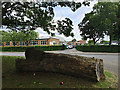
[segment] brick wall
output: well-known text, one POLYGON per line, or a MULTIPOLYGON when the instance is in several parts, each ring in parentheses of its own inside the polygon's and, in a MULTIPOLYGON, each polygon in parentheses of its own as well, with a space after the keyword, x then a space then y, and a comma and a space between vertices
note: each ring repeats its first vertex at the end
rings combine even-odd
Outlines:
MULTIPOLYGON (((42 41, 46 41, 46 44, 44 44, 45 45, 50 45, 50 41, 51 42, 55 41, 57 46, 58 44, 59 46, 59 39, 51 38, 49 39, 37 40, 30 40, 33 41, 38 41, 38 45, 43 45, 43 44, 41 44, 42 41)), ((2 46, 6 46, 6 42, 4 42, 3 41, 2 46)), ((10 46, 13 46, 13 44, 10 40, 10 46)), ((17 46, 20 46, 20 42, 17 42, 17 46)), ((28 45, 29 47, 30 43, 30 41, 28 45)))
POLYGON ((59 43, 59 39, 51 38, 48 40, 48 45, 50 45, 50 41, 51 42, 55 41, 57 46, 59 43))

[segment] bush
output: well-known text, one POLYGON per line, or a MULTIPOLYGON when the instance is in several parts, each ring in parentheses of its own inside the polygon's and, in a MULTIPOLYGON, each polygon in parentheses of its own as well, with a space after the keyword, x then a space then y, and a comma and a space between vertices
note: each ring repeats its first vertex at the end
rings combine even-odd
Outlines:
POLYGON ((55 45, 57 46, 53 45, 55 46, 23 46, 9 47, 2 47, 2 50, 0 49, 2 51, 17 52, 23 52, 28 48, 34 48, 38 50, 45 51, 49 51, 58 50, 62 50, 63 46, 62 48, 62 45, 55 45))
POLYGON ((120 45, 92 45, 88 46, 82 45, 81 46, 77 46, 76 49, 80 51, 87 52, 105 52, 118 53, 120 52, 120 45))

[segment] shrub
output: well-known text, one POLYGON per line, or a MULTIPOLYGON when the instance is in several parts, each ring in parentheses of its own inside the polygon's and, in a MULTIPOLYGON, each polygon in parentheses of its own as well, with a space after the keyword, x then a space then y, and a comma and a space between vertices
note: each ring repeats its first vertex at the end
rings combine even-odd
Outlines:
POLYGON ((80 51, 87 52, 105 52, 118 53, 120 52, 120 45, 91 45, 89 46, 83 45, 79 46, 77 46, 76 49, 80 51))
POLYGON ((23 52, 28 48, 34 48, 38 50, 45 51, 49 51, 58 50, 62 50, 62 45, 55 45, 57 46, 54 45, 52 46, 23 46, 9 47, 2 47, 2 50, 0 51, 4 51, 15 52, 23 52))

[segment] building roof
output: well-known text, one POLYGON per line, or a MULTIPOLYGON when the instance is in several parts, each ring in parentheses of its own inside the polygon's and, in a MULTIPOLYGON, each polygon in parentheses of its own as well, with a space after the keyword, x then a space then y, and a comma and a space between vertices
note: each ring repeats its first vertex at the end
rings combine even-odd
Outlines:
MULTIPOLYGON (((37 39, 30 39, 33 40, 48 40, 53 37, 49 37, 51 38, 47 38, 37 39)), ((56 39, 57 39, 57 38, 53 38, 56 39)), ((60 39, 58 39, 58 40, 59 40, 60 39)))

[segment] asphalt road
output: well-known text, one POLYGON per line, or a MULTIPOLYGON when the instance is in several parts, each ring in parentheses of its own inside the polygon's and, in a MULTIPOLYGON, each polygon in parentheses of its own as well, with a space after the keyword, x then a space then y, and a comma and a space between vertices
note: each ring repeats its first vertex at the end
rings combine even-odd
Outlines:
MULTIPOLYGON (((100 53, 86 52, 82 52, 78 51, 75 49, 67 49, 69 50, 57 51, 45 51, 48 52, 57 53, 61 53, 75 55, 84 56, 89 57, 93 57, 101 59, 103 59, 104 67, 104 69, 112 72, 116 74, 118 74, 118 55, 119 57, 118 53, 100 53)), ((0 55, 17 56, 24 56, 24 52, 0 52, 0 55)))

